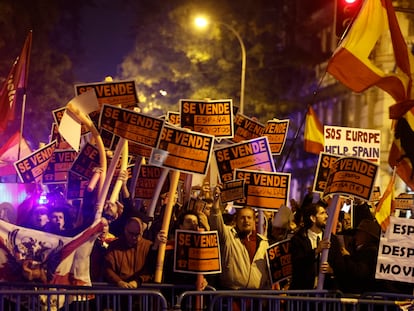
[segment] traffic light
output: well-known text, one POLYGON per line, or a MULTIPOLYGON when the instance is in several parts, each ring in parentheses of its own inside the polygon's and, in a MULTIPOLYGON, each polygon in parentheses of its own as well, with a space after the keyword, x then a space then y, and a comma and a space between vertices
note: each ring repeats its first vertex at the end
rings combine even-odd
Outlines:
POLYGON ((352 23, 354 19, 358 13, 364 0, 336 0, 336 22, 335 29, 337 37, 342 37, 352 23))

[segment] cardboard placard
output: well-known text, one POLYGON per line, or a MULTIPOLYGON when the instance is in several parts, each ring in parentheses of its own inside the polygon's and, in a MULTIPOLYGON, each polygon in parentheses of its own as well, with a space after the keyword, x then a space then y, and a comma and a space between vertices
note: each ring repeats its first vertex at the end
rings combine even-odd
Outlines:
POLYGON ((269 269, 270 277, 272 284, 279 282, 291 277, 292 273, 292 264, 290 250, 290 240, 286 239, 275 243, 269 246, 267 250, 266 256, 268 264, 269 269))
POLYGON ((56 141, 54 141, 35 151, 28 156, 14 163, 15 168, 22 182, 27 183, 37 182, 41 183, 43 174, 46 169, 54 151, 56 147, 56 141))
POLYGON ((273 155, 280 155, 282 152, 285 145, 286 140, 288 132, 289 124, 289 120, 287 119, 285 120, 269 120, 266 124, 263 133, 263 135, 268 137, 270 147, 273 155))
POLYGON ((169 125, 165 125, 164 129, 162 133, 158 149, 164 150, 168 152, 167 157, 164 162, 163 167, 174 169, 185 172, 206 175, 214 144, 214 136, 191 131, 169 125))
POLYGON ((234 136, 231 140, 236 143, 242 141, 257 138, 262 136, 265 126, 258 121, 250 118, 240 113, 235 116, 234 123, 234 136))
POLYGON ((235 202, 236 205, 245 205, 257 208, 263 209, 276 210, 283 205, 287 206, 289 196, 291 175, 288 173, 280 173, 256 171, 237 169, 235 169, 235 179, 243 179, 245 182, 245 192, 246 196, 245 200, 235 202))
POLYGON ((414 220, 412 219, 402 218, 391 216, 389 225, 385 236, 381 237, 379 247, 375 278, 380 279, 410 283, 414 283, 413 267, 414 247, 413 239, 414 233, 414 220))
POLYGON ((91 89, 94 89, 100 106, 104 104, 115 105, 120 105, 124 108, 136 107, 138 102, 139 102, 137 94, 136 85, 134 80, 128 81, 120 81, 97 83, 75 84, 75 92, 77 96, 91 89))
POLYGON ((43 174, 43 184, 55 184, 66 183, 68 176, 68 172, 77 156, 77 152, 73 150, 55 150, 53 153, 51 158, 43 174))
POLYGON ((274 163, 267 137, 262 137, 234 144, 220 148, 214 150, 216 160, 219 173, 220 181, 223 182, 233 180, 233 173, 236 168, 254 170, 260 170, 270 172, 274 172, 275 170, 274 163))
POLYGON ((330 194, 347 195, 354 196, 366 201, 369 201, 374 187, 374 184, 378 170, 378 165, 370 161, 352 157, 344 157, 337 160, 331 167, 324 193, 323 194, 323 198, 330 194))
POLYGON ((129 110, 109 105, 103 105, 99 120, 100 127, 114 134, 136 143, 151 147, 157 147, 165 121, 160 119, 156 118, 129 110))
POLYGON ((177 112, 168 111, 167 114, 166 121, 174 125, 180 125, 180 114, 181 113, 177 112))
POLYGON ((182 128, 187 128, 193 131, 212 135, 218 138, 230 138, 234 136, 233 123, 233 107, 231 99, 217 100, 207 101, 209 100, 202 100, 182 99, 179 104, 180 106, 180 120, 182 128))
POLYGON ((223 189, 222 189, 220 198, 223 203, 232 202, 232 201, 241 200, 245 198, 244 181, 243 179, 236 179, 238 180, 228 181, 223 183, 223 189))
POLYGON ((90 180, 94 174, 94 169, 100 166, 100 157, 98 148, 93 145, 89 143, 86 143, 71 166, 70 171, 82 177, 87 180, 90 180))
POLYGON ((334 155, 328 153, 322 152, 320 152, 319 157, 318 163, 315 175, 313 187, 313 192, 317 192, 321 193, 325 190, 326 184, 329 174, 330 169, 335 161, 340 158, 340 156, 334 155))
POLYGON ((89 182, 88 180, 80 176, 69 171, 68 173, 68 177, 66 189, 66 199, 69 200, 83 199, 84 198, 85 190, 89 182))
POLYGON ((325 152, 341 156, 351 156, 369 160, 376 163, 380 162, 381 130, 379 130, 354 128, 333 126, 324 125, 324 140, 325 152))
MULTIPOLYGON (((155 190, 161 177, 163 168, 157 166, 145 165, 140 165, 140 172, 136 183, 135 192, 135 197, 141 199, 148 199, 152 200, 154 197, 155 190)), ((167 177, 162 188, 161 193, 168 192, 169 188, 169 178, 167 177)))
POLYGON ((200 232, 185 230, 176 230, 175 235, 174 269, 175 272, 198 274, 206 274, 221 273, 221 268, 220 251, 218 233, 217 231, 200 232))

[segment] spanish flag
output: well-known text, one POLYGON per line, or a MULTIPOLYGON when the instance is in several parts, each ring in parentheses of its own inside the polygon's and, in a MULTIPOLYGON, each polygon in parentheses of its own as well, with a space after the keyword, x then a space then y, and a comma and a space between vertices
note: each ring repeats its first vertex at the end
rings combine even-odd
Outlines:
POLYGON ((312 107, 313 106, 309 106, 306 117, 304 133, 304 151, 311 153, 318 154, 324 150, 324 136, 323 127, 316 114, 312 107))
POLYGON ((375 212, 375 217, 383 232, 385 232, 390 222, 390 217, 394 210, 393 202, 394 200, 394 187, 397 168, 394 168, 393 174, 385 191, 383 195, 377 205, 375 212))
POLYGON ((355 92, 361 92, 373 86, 377 86, 387 92, 395 99, 396 103, 391 109, 392 117, 397 119, 410 109, 410 103, 406 102, 412 98, 410 60, 412 56, 402 35, 391 0, 365 0, 359 13, 349 31, 329 61, 327 68, 328 72, 343 84, 355 92), (388 29, 391 38, 396 66, 396 71, 387 73, 372 62, 369 57, 375 46, 380 38, 388 29))

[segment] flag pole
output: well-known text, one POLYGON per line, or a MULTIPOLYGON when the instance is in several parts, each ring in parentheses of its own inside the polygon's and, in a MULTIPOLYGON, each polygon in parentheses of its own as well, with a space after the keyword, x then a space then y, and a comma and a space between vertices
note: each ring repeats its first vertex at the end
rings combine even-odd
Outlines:
POLYGON ((315 91, 313 93, 313 99, 306 106, 306 110, 299 125, 289 149, 287 153, 281 168, 277 171, 283 172, 284 168, 291 153, 294 147, 298 137, 305 123, 307 114, 313 103, 314 102, 323 81, 326 75, 327 71, 325 70, 323 75, 320 79, 317 86, 315 91))
MULTIPOLYGON (((306 110, 298 128, 297 129, 295 135, 291 144, 289 148, 283 163, 281 168, 277 171, 283 172, 284 168, 291 153, 299 135, 299 134, 303 127, 306 119, 307 114, 309 110, 312 105, 312 103, 308 103, 306 107, 306 110)), ((316 92, 318 91, 315 91, 313 95, 316 97, 316 92)))
MULTIPOLYGON (((26 102, 26 87, 24 87, 24 90, 22 104, 21 118, 20 122, 19 139, 18 144, 17 161, 20 160, 21 150, 21 145, 23 138, 24 119, 26 102)), ((16 184, 18 181, 18 175, 16 171, 16 184)))
POLYGON ((19 139, 18 149, 17 160, 20 160, 21 150, 21 144, 23 137, 24 119, 26 103, 26 97, 27 99, 26 92, 26 88, 24 88, 24 92, 23 96, 22 105, 21 118, 20 122, 19 139))
MULTIPOLYGON (((21 150, 21 145, 23 138, 24 121, 25 117, 25 111, 27 95, 27 84, 30 60, 30 56, 32 43, 32 38, 33 32, 31 29, 25 41, 20 57, 24 57, 26 59, 19 61, 24 61, 24 75, 22 80, 21 76, 18 83, 18 86, 22 87, 23 91, 22 106, 20 122, 20 128, 18 148, 17 160, 20 160, 21 150)), ((16 173, 16 183, 18 178, 16 173)))

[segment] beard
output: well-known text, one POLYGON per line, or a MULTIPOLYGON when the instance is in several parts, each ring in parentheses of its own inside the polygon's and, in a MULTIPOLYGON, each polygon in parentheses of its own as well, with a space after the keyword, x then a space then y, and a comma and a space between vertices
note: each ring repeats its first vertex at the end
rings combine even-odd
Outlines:
POLYGON ((314 224, 319 228, 321 229, 325 229, 326 225, 326 222, 322 222, 318 221, 314 224))

